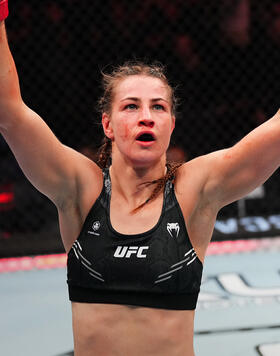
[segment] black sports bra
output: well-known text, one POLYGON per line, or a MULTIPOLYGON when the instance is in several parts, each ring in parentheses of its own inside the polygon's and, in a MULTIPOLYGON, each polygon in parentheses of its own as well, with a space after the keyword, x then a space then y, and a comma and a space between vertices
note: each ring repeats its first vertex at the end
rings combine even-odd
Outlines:
POLYGON ((91 209, 80 233, 68 254, 67 269, 69 294, 70 300, 75 302, 121 304, 166 309, 189 310, 195 309, 200 288, 203 266, 196 254, 188 236, 183 216, 175 195, 173 183, 169 182, 165 185, 163 208, 158 222, 151 230, 140 234, 126 235, 116 232, 110 223, 110 209, 111 183, 108 169, 103 171, 104 177, 103 190, 91 209))

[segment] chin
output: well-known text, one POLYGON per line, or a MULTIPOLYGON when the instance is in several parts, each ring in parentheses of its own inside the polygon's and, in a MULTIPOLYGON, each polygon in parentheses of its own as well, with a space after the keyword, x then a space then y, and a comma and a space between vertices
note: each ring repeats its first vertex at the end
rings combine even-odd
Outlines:
MULTIPOLYGON (((132 165, 138 168, 144 168, 152 166, 154 166, 158 163, 163 160, 163 156, 154 155, 150 154, 152 155, 143 155, 141 158, 139 155, 136 157, 130 158, 130 160, 132 163, 132 165)), ((165 158, 164 159, 165 161, 165 158)))

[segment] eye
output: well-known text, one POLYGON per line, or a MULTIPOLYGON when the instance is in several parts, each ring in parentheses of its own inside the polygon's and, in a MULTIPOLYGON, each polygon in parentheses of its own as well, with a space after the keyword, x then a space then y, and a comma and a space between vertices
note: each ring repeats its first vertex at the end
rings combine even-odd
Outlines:
POLYGON ((136 104, 131 103, 131 104, 126 105, 125 108, 126 109, 130 110, 134 110, 138 108, 136 104))
POLYGON ((152 107, 157 111, 164 110, 165 109, 163 105, 157 104, 156 104, 152 107))

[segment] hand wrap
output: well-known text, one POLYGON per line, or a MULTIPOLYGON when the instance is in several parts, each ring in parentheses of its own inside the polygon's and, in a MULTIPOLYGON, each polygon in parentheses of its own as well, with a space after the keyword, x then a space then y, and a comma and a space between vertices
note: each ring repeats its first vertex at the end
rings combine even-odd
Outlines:
POLYGON ((6 19, 9 13, 8 6, 8 0, 0 0, 0 21, 2 21, 6 19))

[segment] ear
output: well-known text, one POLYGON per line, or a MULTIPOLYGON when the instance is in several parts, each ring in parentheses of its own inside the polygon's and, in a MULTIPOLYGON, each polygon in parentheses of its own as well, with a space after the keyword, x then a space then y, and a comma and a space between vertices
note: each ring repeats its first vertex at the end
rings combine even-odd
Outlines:
POLYGON ((171 117, 172 122, 171 123, 171 133, 172 133, 175 127, 175 123, 176 119, 174 115, 171 117))
POLYGON ((112 140, 114 136, 110 118, 108 114, 107 113, 103 113, 102 116, 102 124, 104 132, 104 133, 108 138, 112 140))

